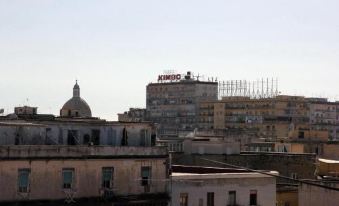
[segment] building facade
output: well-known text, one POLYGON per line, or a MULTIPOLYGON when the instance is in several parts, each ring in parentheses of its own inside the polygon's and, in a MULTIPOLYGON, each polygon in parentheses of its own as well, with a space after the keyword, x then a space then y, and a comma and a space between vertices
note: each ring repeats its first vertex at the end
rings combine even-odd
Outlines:
POLYGON ((130 108, 129 111, 119 114, 118 115, 118 121, 121 122, 143 122, 147 121, 147 116, 146 109, 140 108, 130 108))
POLYGON ((160 75, 157 83, 151 83, 147 85, 146 93, 146 111, 147 109, 148 120, 158 124, 158 132, 160 136, 177 136, 179 131, 193 131, 198 125, 197 119, 199 115, 200 105, 201 101, 217 100, 218 96, 218 83, 211 81, 199 81, 199 79, 193 77, 191 73, 189 72, 185 75, 160 75))
MULTIPOLYGON (((215 171, 213 168, 196 168, 192 167, 193 171, 189 171, 187 168, 182 171, 173 173, 171 178, 172 180, 172 197, 171 201, 172 205, 189 206, 218 206, 222 205, 233 206, 239 205, 264 206, 272 206, 276 204, 276 182, 275 177, 263 174, 241 170, 231 169, 220 169, 215 171)), ((277 175, 277 172, 270 172, 268 173, 277 175)))
POLYGON ((290 137, 296 139, 319 138, 328 140, 329 139, 337 139, 338 123, 339 116, 337 112, 339 107, 337 102, 328 102, 327 99, 311 98, 307 98, 300 96, 292 96, 280 95, 275 97, 254 99, 249 97, 225 97, 217 101, 207 101, 200 104, 199 125, 199 129, 228 129, 232 128, 243 129, 248 129, 252 128, 258 129, 257 136, 275 140, 280 137, 290 137))
POLYGON ((0 122, 0 145, 90 145, 128 146, 154 146, 156 143, 156 133, 154 125, 150 123, 127 123, 113 122, 97 119, 73 119, 57 118, 53 120, 4 120, 0 122))
POLYGON ((312 129, 322 131, 327 131, 329 136, 330 141, 331 140, 337 140, 338 137, 339 139, 339 103, 337 102, 328 102, 327 99, 316 99, 312 98, 314 99, 308 99, 311 101, 310 106, 310 124, 312 128, 312 129))
POLYGON ((166 206, 168 201, 166 184, 167 186, 168 174, 167 168, 168 154, 166 148, 156 147, 149 147, 145 148, 135 147, 117 147, 79 146, 75 147, 63 146, 17 146, 5 147, 1 146, 0 151, 0 203, 10 202, 55 201, 59 200, 68 203, 78 202, 82 199, 101 199, 119 203, 122 205, 129 205, 135 201, 143 203, 142 205, 157 205, 166 206))

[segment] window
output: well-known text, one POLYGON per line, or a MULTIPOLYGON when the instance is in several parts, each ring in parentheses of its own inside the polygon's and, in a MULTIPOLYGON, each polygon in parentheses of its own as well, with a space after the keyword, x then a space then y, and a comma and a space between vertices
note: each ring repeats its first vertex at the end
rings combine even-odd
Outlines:
POLYGON ((180 206, 188 206, 188 193, 180 193, 180 206))
POLYGON ((303 131, 299 131, 298 138, 300 139, 304 139, 304 132, 303 131))
POLYGON ((94 145, 99 145, 100 143, 100 130, 94 129, 92 131, 92 137, 91 139, 94 145))
POLYGON ((76 130, 68 130, 67 143, 69 145, 77 145, 79 142, 78 135, 78 131, 76 130))
POLYGON ((213 192, 209 192, 208 194, 207 192, 207 206, 214 206, 214 193, 213 192))
POLYGON ((29 183, 30 169, 19 169, 18 172, 18 192, 21 193, 28 193, 29 191, 29 183))
POLYGON ((148 186, 150 184, 151 174, 151 167, 149 166, 145 166, 147 167, 141 167, 141 185, 144 186, 148 186))
POLYGON ((250 193, 250 206, 256 206, 257 204, 257 190, 251 190, 250 193))
POLYGON ((83 138, 83 144, 87 144, 86 145, 90 143, 90 136, 87 134, 85 134, 83 138))
POLYGON ((146 146, 146 131, 147 130, 144 129, 140 130, 140 146, 146 146))
POLYGON ((228 202, 228 206, 235 206, 236 204, 236 191, 229 191, 228 202))
POLYGON ((114 168, 112 167, 106 167, 102 168, 102 188, 109 189, 111 189, 113 186, 113 181, 114 175, 113 177, 114 172, 114 168))
POLYGON ((298 177, 297 173, 291 173, 291 178, 296 179, 298 179, 298 177))
POLYGON ((70 189, 74 188, 74 169, 72 168, 67 168, 62 170, 63 182, 63 189, 70 189))

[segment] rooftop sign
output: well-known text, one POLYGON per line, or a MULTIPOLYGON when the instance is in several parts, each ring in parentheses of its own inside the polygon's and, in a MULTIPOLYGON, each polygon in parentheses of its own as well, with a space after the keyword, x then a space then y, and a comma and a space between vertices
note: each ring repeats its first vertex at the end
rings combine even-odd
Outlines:
POLYGON ((169 81, 180 81, 182 79, 182 75, 180 74, 166 74, 164 75, 159 75, 158 78, 158 82, 169 81))

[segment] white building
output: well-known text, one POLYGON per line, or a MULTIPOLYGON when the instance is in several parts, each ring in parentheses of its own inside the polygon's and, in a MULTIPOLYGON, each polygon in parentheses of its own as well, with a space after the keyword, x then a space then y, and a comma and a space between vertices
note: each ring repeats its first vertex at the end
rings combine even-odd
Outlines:
MULTIPOLYGON (((173 171, 182 171, 180 172, 174 172, 171 177, 172 181, 171 192, 171 205, 174 206, 250 206, 274 206, 276 203, 276 181, 275 177, 259 173, 245 171, 245 170, 214 168, 188 167, 182 167, 178 169, 174 167, 173 171)), ((277 175, 277 172, 270 172, 268 173, 277 175)))

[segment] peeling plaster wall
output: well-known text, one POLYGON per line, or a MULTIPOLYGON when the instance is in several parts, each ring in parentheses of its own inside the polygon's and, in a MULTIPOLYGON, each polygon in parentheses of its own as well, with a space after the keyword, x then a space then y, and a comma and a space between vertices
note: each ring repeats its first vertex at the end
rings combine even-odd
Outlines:
MULTIPOLYGON (((10 152, 9 157, 0 160, 0 201, 18 201, 23 200, 22 194, 18 193, 18 169, 30 169, 30 193, 26 195, 29 200, 52 200, 65 199, 66 195, 62 187, 62 168, 75 168, 75 198, 81 198, 100 197, 102 170, 103 167, 114 167, 114 185, 113 190, 116 195, 138 195, 144 193, 144 187, 140 184, 142 166, 151 166, 151 186, 150 193, 166 193, 167 167, 166 165, 167 157, 162 155, 167 152, 164 149, 150 148, 144 152, 142 148, 126 148, 113 152, 112 148, 108 148, 104 151, 99 150, 93 150, 91 154, 100 156, 95 158, 82 158, 80 151, 69 151, 64 148, 60 150, 59 156, 64 156, 68 158, 44 158, 40 157, 50 154, 51 156, 58 157, 55 151, 46 152, 37 150, 30 152, 30 157, 35 159, 19 159, 27 156, 29 152, 10 152), (104 158, 107 154, 124 156, 130 156, 132 157, 108 158, 104 158), (145 155, 142 157, 133 159, 133 155, 145 155), (153 155, 158 155, 158 157, 150 157, 153 155)), ((1 154, 3 158, 5 150, 1 154)), ((88 151, 82 153, 88 155, 88 151)))

